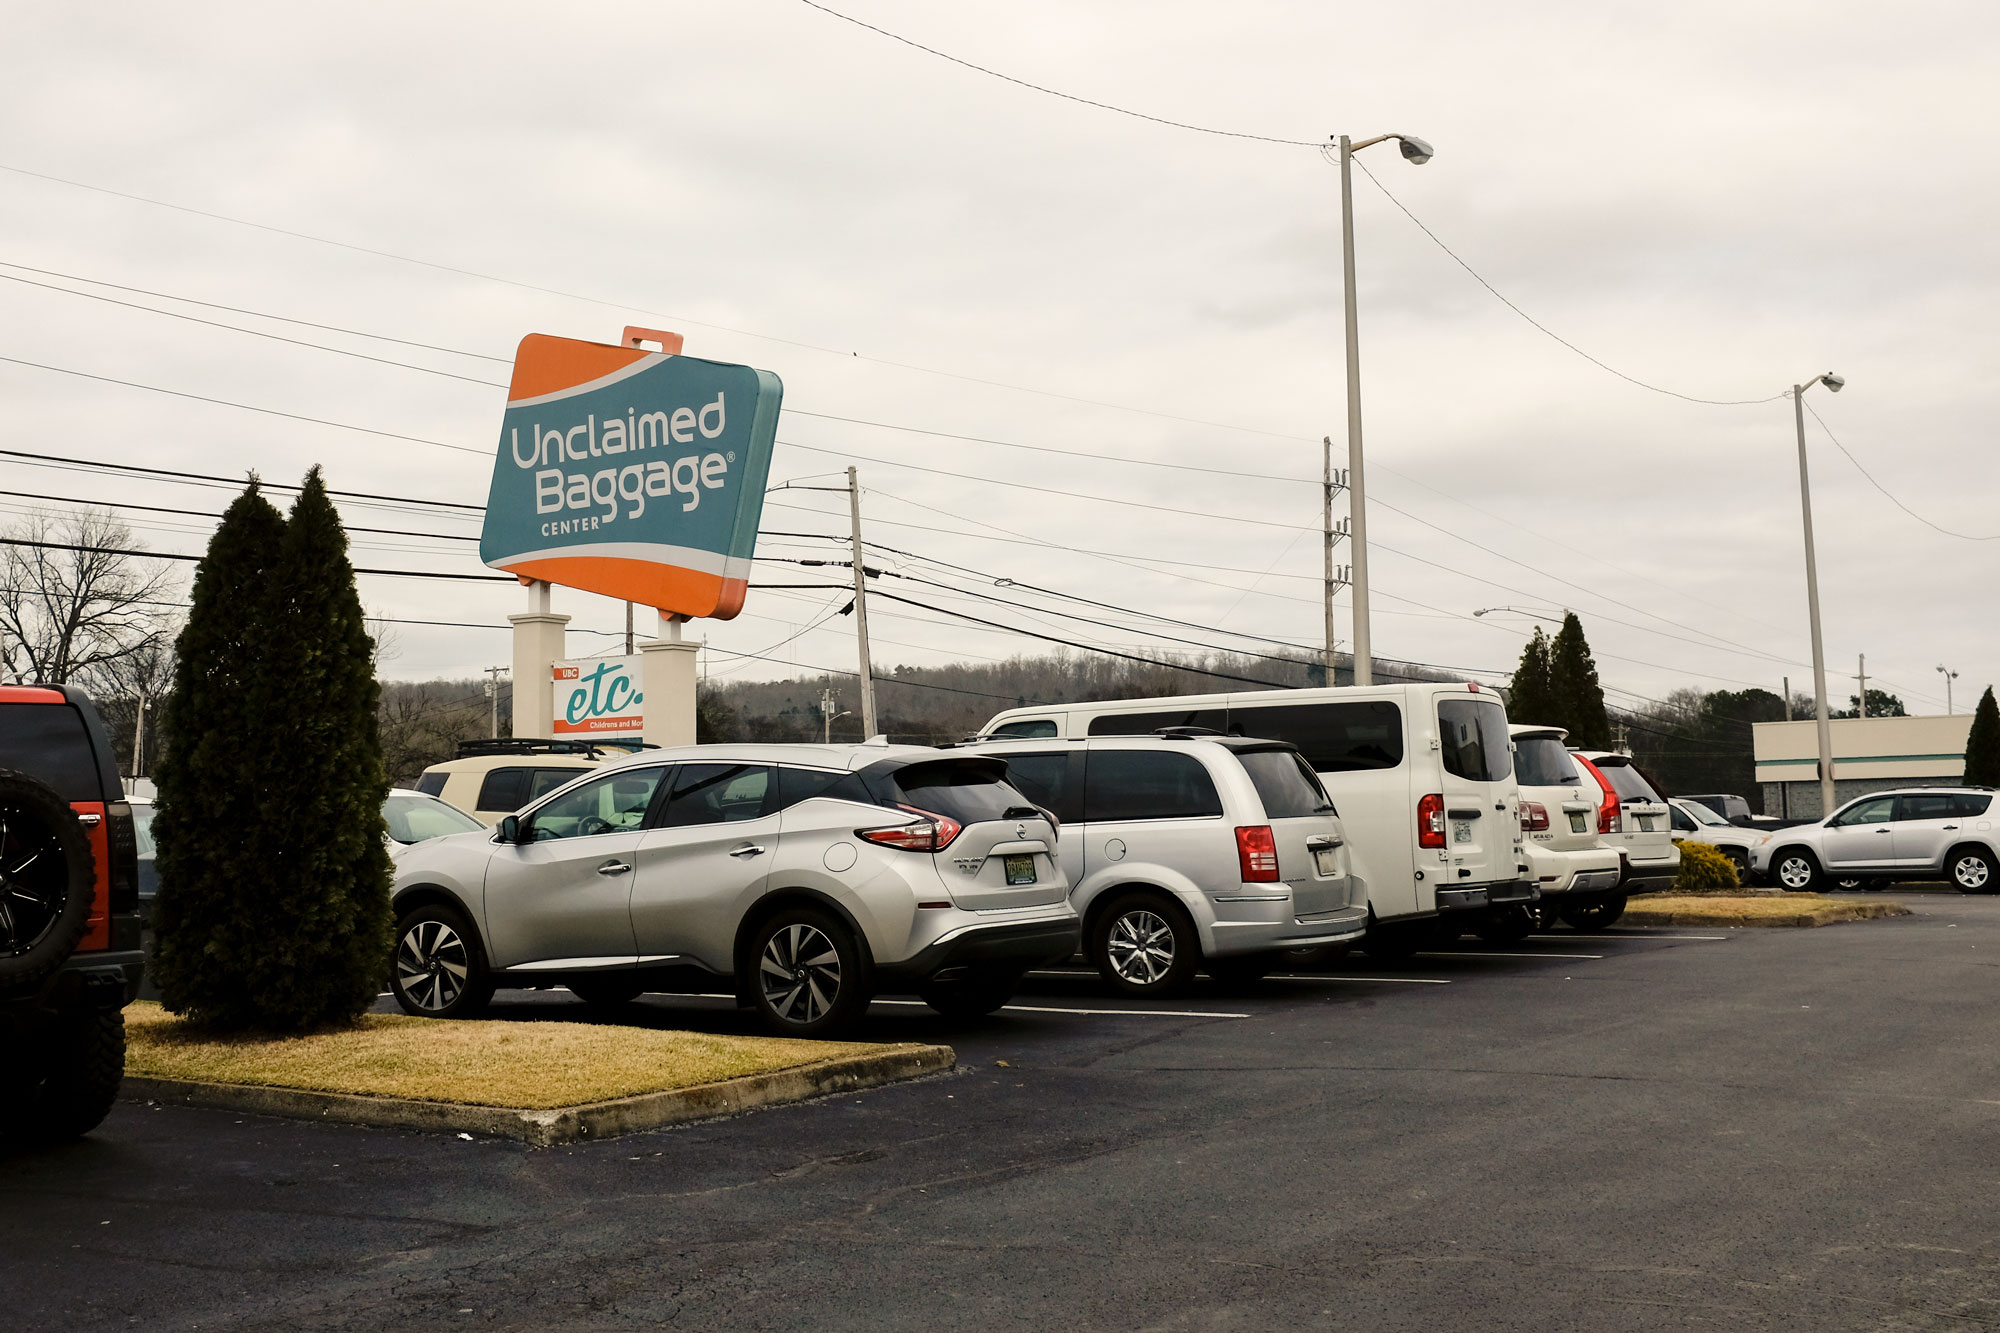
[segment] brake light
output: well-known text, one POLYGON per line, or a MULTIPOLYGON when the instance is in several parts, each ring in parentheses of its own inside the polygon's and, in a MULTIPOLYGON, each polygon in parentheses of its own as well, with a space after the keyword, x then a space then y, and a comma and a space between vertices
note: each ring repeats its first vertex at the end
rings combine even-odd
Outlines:
POLYGON ((916 822, 884 827, 856 829, 856 836, 875 844, 924 853, 935 853, 943 850, 962 832, 962 825, 949 817, 900 804, 899 808, 919 817, 916 822))
POLYGON ((1520 807, 1520 820, 1522 829, 1526 831, 1543 831, 1549 829, 1550 822, 1546 807, 1537 802, 1523 801, 1520 807))
POLYGON ((1273 831, 1270 826, 1246 826, 1235 829, 1242 881, 1248 883, 1279 881, 1278 859, 1273 831))
POLYGON ((1580 755, 1574 755, 1575 760, 1599 785, 1604 797, 1599 809, 1598 834, 1603 835, 1615 833, 1620 814, 1620 803, 1616 791, 1594 763, 1580 755))
POLYGON ((1444 803, 1442 795, 1434 793, 1423 796, 1417 805, 1417 821, 1418 845, 1423 848, 1442 848, 1446 846, 1444 803))

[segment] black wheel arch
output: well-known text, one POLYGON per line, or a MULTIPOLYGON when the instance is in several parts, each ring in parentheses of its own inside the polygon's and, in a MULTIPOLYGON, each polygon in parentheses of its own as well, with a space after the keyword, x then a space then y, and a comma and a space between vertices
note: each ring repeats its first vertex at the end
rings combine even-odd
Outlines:
POLYGON ((756 901, 739 922, 732 950, 733 970, 739 994, 745 994, 750 967, 750 948, 754 934, 773 915, 793 907, 808 907, 828 911, 845 926, 859 951, 868 971, 873 972, 875 964, 868 936, 852 913, 841 902, 816 889, 794 886, 769 890, 756 901))
POLYGON ((1087 908, 1080 922, 1080 938, 1087 942, 1110 909, 1112 905, 1134 894, 1143 894, 1158 898, 1188 918, 1189 924, 1199 932, 1198 925, 1178 894, 1166 886, 1151 881, 1129 881, 1108 888, 1097 894, 1087 908))
POLYGON ((392 919, 399 921, 410 912, 425 906, 438 905, 449 907, 463 917, 483 952, 485 946, 478 917, 469 904, 457 893, 441 885, 423 884, 411 886, 395 894, 392 900, 392 919))

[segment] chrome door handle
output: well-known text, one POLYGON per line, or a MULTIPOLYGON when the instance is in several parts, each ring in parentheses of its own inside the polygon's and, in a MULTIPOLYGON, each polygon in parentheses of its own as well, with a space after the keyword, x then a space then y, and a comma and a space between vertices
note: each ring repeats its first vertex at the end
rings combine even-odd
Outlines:
POLYGON ((733 857, 748 857, 763 854, 766 849, 760 845, 748 844, 731 850, 728 854, 733 857))
POLYGON ((1878 834, 1887 834, 1891 832, 1891 830, 1885 827, 1883 828, 1878 828, 1873 831, 1878 834))
POLYGON ((600 865, 596 870, 600 875, 613 876, 629 873, 631 868, 628 864, 614 860, 600 865))
POLYGON ((1959 826, 1955 825, 1943 825, 1941 831, 1957 831, 1959 826))

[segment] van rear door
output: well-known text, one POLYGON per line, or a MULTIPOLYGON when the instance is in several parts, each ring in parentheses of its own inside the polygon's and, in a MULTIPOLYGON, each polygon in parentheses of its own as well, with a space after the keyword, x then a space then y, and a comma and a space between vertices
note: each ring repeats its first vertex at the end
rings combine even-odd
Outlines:
POLYGON ((1441 830, 1444 845, 1438 851, 1447 870, 1439 889, 1514 882, 1522 878, 1518 797, 1507 718, 1503 707, 1493 696, 1442 692, 1435 697, 1441 762, 1441 820, 1431 820, 1432 838, 1441 830))

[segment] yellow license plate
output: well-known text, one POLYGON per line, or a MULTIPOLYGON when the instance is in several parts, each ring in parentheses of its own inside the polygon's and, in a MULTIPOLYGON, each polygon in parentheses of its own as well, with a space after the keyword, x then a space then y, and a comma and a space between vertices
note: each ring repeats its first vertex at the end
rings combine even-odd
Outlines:
POLYGON ((1004 857, 1005 878, 1008 886, 1029 885, 1038 882, 1033 855, 1020 855, 1004 857))

